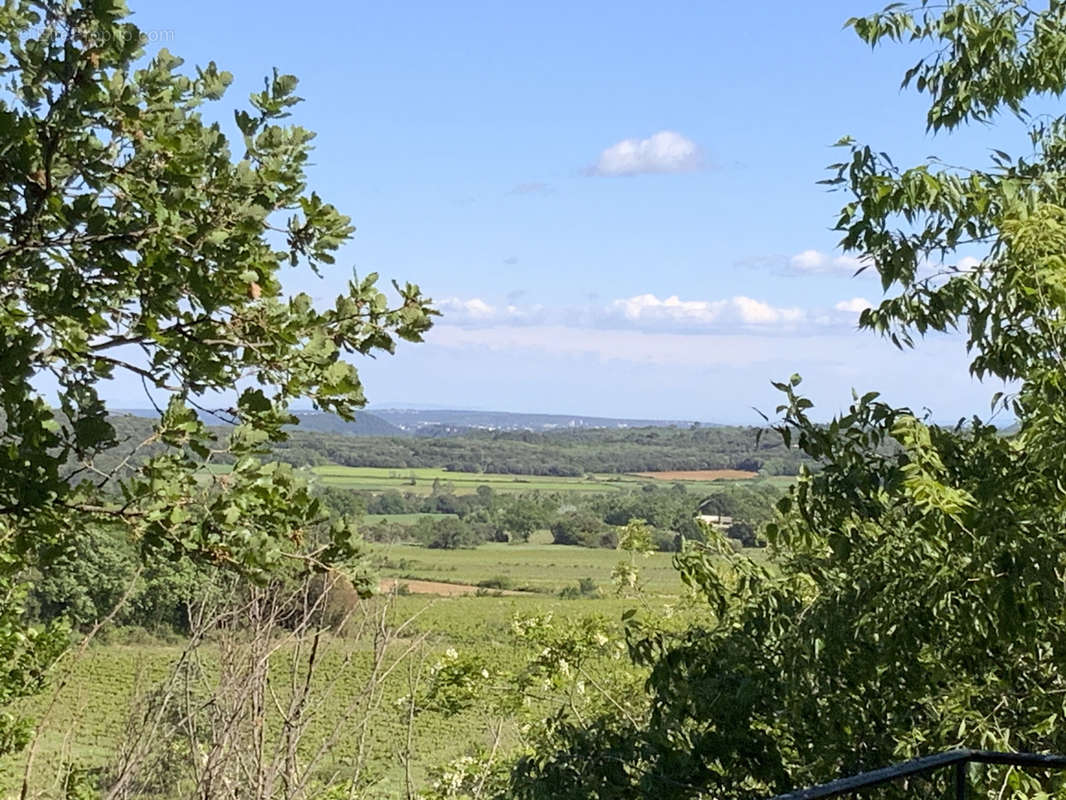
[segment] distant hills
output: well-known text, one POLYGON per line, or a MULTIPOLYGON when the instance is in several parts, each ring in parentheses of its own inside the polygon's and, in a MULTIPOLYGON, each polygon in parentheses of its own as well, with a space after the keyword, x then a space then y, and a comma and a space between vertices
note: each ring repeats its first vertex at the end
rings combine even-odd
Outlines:
MULTIPOLYGON (((372 412, 358 412, 354 421, 348 423, 329 413, 297 411, 298 424, 291 427, 291 436, 271 446, 274 459, 298 466, 335 465, 403 470, 434 468, 459 473, 489 473, 575 477, 580 475, 728 469, 760 472, 766 475, 792 475, 808 460, 802 451, 786 446, 780 436, 760 436, 758 428, 747 426, 699 425, 684 422, 474 411, 461 411, 376 409, 372 412)), ((118 465, 136 454, 134 465, 160 448, 134 449, 149 437, 156 411, 129 409, 109 415, 120 445, 105 453, 109 464, 118 465)), ((206 419, 220 434, 225 425, 221 420, 206 419)), ((217 463, 232 463, 227 454, 219 454, 217 463)))
MULTIPOLYGON (((376 408, 368 411, 357 411, 354 421, 348 422, 333 414, 316 411, 293 411, 299 422, 298 429, 302 431, 352 436, 404 437, 409 436, 440 437, 457 436, 474 431, 527 431, 539 433, 580 429, 617 429, 659 427, 689 428, 694 421, 611 418, 576 415, 536 414, 497 411, 376 408)), ((116 409, 113 413, 152 418, 158 415, 151 409, 116 409)), ((702 423, 702 427, 719 427, 712 424, 702 423)))
POLYGON ((346 421, 334 414, 315 411, 293 411, 294 415, 299 419, 298 430, 354 436, 382 436, 401 437, 410 435, 410 433, 377 414, 365 411, 357 412, 353 421, 346 421))
POLYGON ((460 432, 473 429, 483 430, 549 432, 555 430, 562 430, 582 428, 615 429, 654 427, 692 427, 694 421, 614 418, 586 416, 473 410, 460 410, 373 408, 370 413, 405 431, 417 435, 438 435, 441 430, 460 432))
MULTIPOLYGON (((412 434, 371 412, 359 411, 353 421, 346 421, 334 414, 315 411, 294 411, 293 413, 299 420, 299 425, 293 427, 301 431, 363 437, 371 436, 378 437, 404 437, 412 434)), ((111 413, 115 415, 131 415, 137 417, 155 418, 159 414, 153 409, 115 409, 111 413)), ((210 425, 225 425, 225 421, 218 418, 208 418, 204 421, 210 425)))

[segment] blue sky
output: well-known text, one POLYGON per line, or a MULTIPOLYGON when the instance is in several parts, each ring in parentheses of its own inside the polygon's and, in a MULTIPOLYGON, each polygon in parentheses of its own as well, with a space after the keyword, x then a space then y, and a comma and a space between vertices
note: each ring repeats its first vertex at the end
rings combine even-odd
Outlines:
POLYGON ((971 383, 961 343, 944 336, 907 355, 855 328, 856 309, 881 297, 876 279, 851 276, 855 264, 833 249, 838 237, 829 228, 844 198, 815 184, 835 155, 829 144, 847 133, 909 163, 935 152, 957 163, 984 164, 987 146, 1019 141, 1016 124, 934 139, 925 135, 923 98, 898 91, 900 77, 921 53, 900 49, 872 52, 842 27, 847 17, 880 7, 860 0, 658 3, 510 3, 218 2, 147 3, 130 0, 139 26, 192 64, 214 60, 238 76, 225 108, 241 103, 275 65, 302 78, 296 121, 319 132, 310 184, 353 218, 359 232, 324 281, 292 272, 286 286, 325 298, 339 292, 354 269, 419 283, 446 313, 422 345, 401 346, 396 356, 360 363, 371 403, 755 422, 752 406, 771 410, 778 399, 768 382, 799 371, 825 416, 847 403, 851 388, 881 391, 889 398, 947 419, 985 410, 994 387, 971 383))

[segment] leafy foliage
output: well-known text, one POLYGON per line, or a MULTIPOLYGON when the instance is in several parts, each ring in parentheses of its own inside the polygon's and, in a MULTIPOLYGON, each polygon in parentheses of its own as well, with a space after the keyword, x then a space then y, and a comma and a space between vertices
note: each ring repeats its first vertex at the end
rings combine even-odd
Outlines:
MULTIPOLYGON (((400 303, 392 308, 372 275, 353 279, 331 308, 317 309, 308 295, 283 296, 283 267, 326 268, 354 231, 348 218, 306 188, 304 172, 314 134, 283 122, 298 102, 295 77, 275 72, 234 118, 239 133, 237 157, 221 125, 206 121, 203 106, 221 99, 232 77, 213 63, 186 73, 181 60, 164 49, 148 60, 122 1, 15 0, 0 7, 0 70, 4 77, 0 117, 0 421, 0 653, 6 655, 0 681, 0 706, 37 689, 58 649, 55 631, 25 627, 18 586, 31 568, 44 572, 59 559, 76 557, 80 535, 92 524, 118 525, 142 557, 189 560, 261 578, 287 564, 338 564, 358 555, 358 539, 351 521, 330 519, 301 476, 285 465, 263 464, 256 456, 293 421, 287 406, 297 396, 346 418, 365 401, 357 373, 344 356, 393 350, 396 339, 419 340, 433 313, 415 285, 399 286, 400 303), (154 447, 151 456, 131 470, 101 469, 95 459, 117 442, 96 389, 101 380, 139 380, 157 396, 168 396, 154 429, 141 445, 154 447), (237 404, 217 410, 234 424, 224 436, 207 429, 198 413, 210 399, 237 388, 237 404), (224 453, 233 471, 205 479, 204 464, 224 453), (38 388, 45 377, 55 388, 59 412, 46 403, 38 388)), ((18 746, 16 720, 1 717, 0 752, 18 746)))
POLYGON ((196 565, 188 558, 176 560, 154 556, 142 560, 121 526, 93 526, 72 536, 69 550, 47 565, 47 569, 34 576, 28 598, 28 617, 43 622, 64 621, 76 630, 87 632, 99 621, 110 618, 113 625, 132 626, 162 633, 187 632, 189 607, 192 600, 203 598, 211 584, 210 568, 196 565))
POLYGON ((506 431, 494 432, 464 431, 462 435, 440 438, 418 436, 398 437, 352 437, 298 430, 273 449, 279 459, 301 465, 333 463, 347 466, 404 468, 437 467, 460 473, 495 473, 575 477, 589 473, 618 473, 683 470, 739 469, 757 471, 767 475, 795 475, 801 463, 810 461, 770 436, 759 436, 762 429, 745 426, 717 426, 689 429, 662 427, 616 429, 586 429, 540 433, 506 431))
MULTIPOLYGON (((1015 159, 996 151, 988 170, 968 170, 931 163, 904 170, 870 147, 844 139, 851 158, 834 166, 830 184, 853 195, 837 220, 844 248, 856 254, 895 295, 862 315, 861 325, 906 348, 930 331, 964 330, 975 374, 1016 382, 1017 392, 992 399, 1018 415, 1018 433, 1008 438, 980 419, 944 429, 866 393, 827 425, 814 424, 797 375, 781 384, 781 438, 819 462, 820 471, 805 470, 766 530, 773 554, 773 568, 734 554, 720 541, 687 549, 678 558, 684 577, 709 603, 715 620, 676 634, 630 619, 630 654, 651 669, 652 710, 642 719, 601 718, 589 725, 570 720, 564 747, 520 764, 511 789, 518 797, 731 797, 768 795, 953 746, 1028 751, 1066 751, 1062 720, 1066 712, 1066 632, 1062 612, 1066 598, 1066 492, 1061 479, 1066 434, 1063 320, 1066 316, 1063 157, 1066 152, 1066 117, 1032 122, 1033 156, 1015 159), (960 248, 982 248, 983 256, 972 269, 958 258, 960 248)), ((1017 0, 974 0, 970 2, 899 4, 849 24, 870 44, 910 38, 933 50, 903 80, 931 96, 927 126, 944 132, 1009 111, 1028 121, 1027 104, 1036 94, 1066 90, 1066 4, 1054 1, 1039 11, 1017 0)), ((1037 798, 1061 790, 1060 780, 990 768, 976 774, 975 796, 1037 798)), ((898 796, 940 798, 945 787, 913 781, 898 796)))

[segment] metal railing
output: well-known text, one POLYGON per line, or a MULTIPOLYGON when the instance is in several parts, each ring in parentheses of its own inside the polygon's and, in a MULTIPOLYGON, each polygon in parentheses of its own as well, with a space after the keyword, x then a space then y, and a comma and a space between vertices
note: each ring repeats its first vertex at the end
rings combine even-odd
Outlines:
POLYGON ((942 769, 950 768, 954 769, 954 786, 956 800, 966 800, 967 795, 969 767, 970 763, 1014 766, 1032 769, 1066 769, 1066 756, 1045 754, 1013 753, 960 749, 955 749, 851 776, 813 787, 776 796, 770 800, 819 800, 855 792, 909 777, 923 775, 942 769))

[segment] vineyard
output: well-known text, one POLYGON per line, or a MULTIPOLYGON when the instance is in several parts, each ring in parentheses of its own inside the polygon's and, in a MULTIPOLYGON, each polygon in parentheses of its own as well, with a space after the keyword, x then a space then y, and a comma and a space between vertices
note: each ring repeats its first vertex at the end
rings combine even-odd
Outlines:
MULTIPOLYGON (((550 612, 563 621, 594 615, 605 620, 621 647, 621 616, 635 601, 616 596, 609 575, 621 556, 616 550, 552 546, 540 534, 529 544, 487 544, 472 550, 441 551, 406 545, 375 545, 372 551, 385 585, 392 592, 364 601, 359 613, 386 614, 393 630, 407 623, 387 658, 398 656, 412 643, 425 636, 417 661, 423 670, 449 650, 476 655, 493 674, 516 674, 532 657, 512 635, 512 621, 550 612), (474 593, 434 596, 412 592, 403 578, 446 589, 458 583, 478 587, 474 593), (584 578, 584 595, 577 592, 584 578)), ((37 746, 33 788, 45 794, 55 794, 69 768, 92 771, 111 768, 122 743, 129 740, 131 719, 144 712, 142 703, 168 675, 183 653, 181 643, 147 639, 122 641, 122 632, 116 633, 118 643, 98 642, 74 660, 72 677, 66 685, 29 701, 24 707, 36 718, 45 717, 44 733, 37 746)), ((350 756, 361 748, 369 754, 371 797, 397 797, 404 793, 407 718, 402 699, 411 693, 411 668, 404 666, 393 671, 370 708, 363 702, 372 660, 371 646, 341 634, 329 636, 319 665, 320 689, 329 697, 311 724, 304 746, 311 752, 326 739, 337 738, 324 769, 342 773, 351 767, 350 756)), ((423 785, 430 769, 485 743, 493 718, 473 707, 453 717, 432 709, 420 713, 412 729, 412 779, 423 785)), ((682 586, 668 553, 654 553, 640 561, 651 607, 669 614, 679 602, 682 586)), ((18 761, 0 762, 0 797, 14 792, 21 777, 18 761)), ((200 655, 209 674, 216 668, 217 653, 210 644, 200 655)), ((506 744, 516 744, 516 719, 506 725, 506 744)), ((280 657, 277 684, 286 686, 285 657, 280 657)), ((608 664, 611 670, 633 671, 624 659, 608 664)))

